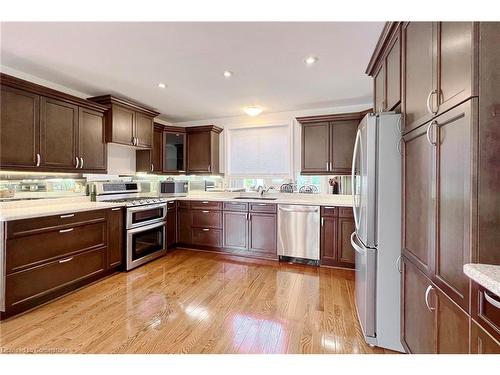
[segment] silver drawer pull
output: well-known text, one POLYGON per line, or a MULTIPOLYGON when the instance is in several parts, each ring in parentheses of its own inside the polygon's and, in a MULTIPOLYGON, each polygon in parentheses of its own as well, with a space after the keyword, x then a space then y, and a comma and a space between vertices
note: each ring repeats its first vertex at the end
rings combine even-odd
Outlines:
POLYGON ((74 214, 69 214, 65 215, 61 215, 60 218, 67 218, 74 217, 74 214))
POLYGON ((64 229, 58 231, 61 233, 66 233, 70 232, 74 230, 74 228, 70 228, 68 229, 64 229))
POLYGON ((484 291, 484 296, 487 302, 488 302, 492 305, 498 309, 500 309, 500 301, 495 300, 488 292, 484 291))
POLYGON ((69 261, 73 260, 73 257, 69 257, 71 258, 68 258, 60 260, 59 261, 60 265, 62 263, 70 262, 69 261))
POLYGON ((202 213, 208 213, 211 212, 207 210, 203 210, 202 213))
POLYGON ((116 207, 118 208, 113 208, 110 210, 115 211, 121 210, 121 207, 116 207))
POLYGON ((335 209, 335 207, 330 206, 326 206, 323 208, 328 209, 335 209))
POLYGON ((210 230, 206 228, 203 228, 202 231, 207 232, 210 230))
POLYGON ((259 206, 267 206, 267 204, 263 203, 258 203, 259 206))
POLYGON ((210 202, 206 201, 202 201, 203 204, 208 204, 210 202))

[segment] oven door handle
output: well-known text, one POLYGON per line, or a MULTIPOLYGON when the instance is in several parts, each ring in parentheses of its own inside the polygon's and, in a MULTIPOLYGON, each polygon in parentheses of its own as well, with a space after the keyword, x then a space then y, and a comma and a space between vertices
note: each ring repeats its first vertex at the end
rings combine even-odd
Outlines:
POLYGON ((135 212, 144 211, 157 208, 166 208, 166 203, 162 203, 160 204, 147 205, 132 207, 128 207, 127 210, 131 212, 135 212))
POLYGON ((136 227, 132 229, 128 229, 127 232, 128 234, 132 234, 145 231, 148 230, 160 227, 165 225, 165 222, 163 221, 161 222, 159 222, 147 225, 136 227))

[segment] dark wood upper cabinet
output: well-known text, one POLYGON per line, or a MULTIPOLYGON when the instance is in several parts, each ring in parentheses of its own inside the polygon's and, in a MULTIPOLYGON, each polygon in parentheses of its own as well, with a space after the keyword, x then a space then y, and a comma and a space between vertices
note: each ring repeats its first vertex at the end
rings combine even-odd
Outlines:
POLYGON ((160 174, 163 170, 162 166, 163 166, 162 162, 163 154, 164 154, 163 145, 164 133, 161 127, 154 126, 153 133, 153 141, 152 148, 150 152, 151 156, 151 170, 156 173, 160 172, 160 174))
POLYGON ((0 132, 0 167, 7 169, 12 169, 28 167, 36 167, 40 165, 39 113, 40 103, 40 96, 36 94, 4 85, 1 85, 1 102, 0 113, 1 117, 0 121, 1 125, 0 132))
POLYGON ((106 115, 106 141, 108 142, 148 149, 152 148, 153 136, 153 119, 160 114, 149 108, 127 100, 108 95, 93 97, 87 99, 103 105, 108 108, 106 115))
POLYGON ((301 125, 301 174, 306 174, 323 175, 327 174, 348 175, 351 173, 352 161, 352 157, 358 124, 366 113, 372 110, 354 113, 330 115, 302 117, 296 119, 301 125))
POLYGON ((186 128, 187 136, 187 173, 219 174, 219 136, 223 129, 212 125, 203 126, 189 127, 186 128))
POLYGON ((185 129, 175 129, 171 127, 163 133, 163 167, 162 171, 165 173, 186 173, 186 136, 185 129))
POLYGON ((78 121, 79 115, 77 106, 66 102, 54 99, 42 97, 41 104, 41 147, 40 147, 42 158, 41 162, 43 166, 51 168, 58 168, 67 170, 72 168, 77 169, 81 163, 77 156, 78 121))
POLYGON ((302 126, 302 164, 301 173, 318 173, 323 174, 329 171, 330 153, 330 126, 329 122, 320 122, 302 126))
POLYGON ((385 82, 386 77, 385 66, 383 63, 374 77, 374 108, 375 112, 382 112, 386 109, 385 101, 386 103, 385 94, 385 89, 386 91, 385 82))
POLYGON ((402 264, 402 321, 401 332, 402 344, 408 352, 418 354, 432 354, 436 352, 436 334, 437 330, 436 325, 435 308, 435 294, 431 296, 429 291, 432 286, 431 281, 411 263, 404 258, 402 264))
POLYGON ((80 168, 86 171, 105 172, 107 168, 107 152, 105 139, 104 116, 102 112, 99 112, 80 107, 79 109, 78 142, 78 156, 80 159, 80 168))
POLYGON ((385 26, 365 73, 373 77, 374 108, 375 112, 380 112, 394 110, 401 102, 401 22, 388 22, 385 26))
POLYGON ((104 118, 103 113, 107 110, 104 106, 1 73, 1 130, 0 166, 4 169, 17 169, 35 171, 75 172, 105 172, 107 168, 106 149, 104 141, 104 118))

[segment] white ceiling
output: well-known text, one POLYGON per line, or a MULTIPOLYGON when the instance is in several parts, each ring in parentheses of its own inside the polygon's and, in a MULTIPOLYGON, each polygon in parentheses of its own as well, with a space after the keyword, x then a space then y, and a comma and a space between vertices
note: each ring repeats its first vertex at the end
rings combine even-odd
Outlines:
POLYGON ((160 110, 162 118, 174 121, 183 121, 241 115, 241 108, 248 105, 262 105, 267 112, 274 112, 366 103, 371 101, 371 80, 363 73, 383 27, 383 23, 357 22, 295 23, 283 22, 261 23, 176 23, 169 22, 127 23, 80 23, 1 23, 1 63, 6 66, 91 95, 113 94, 128 98, 160 110), (305 65, 302 59, 311 54, 320 58, 311 68, 305 65), (222 74, 225 69, 234 72, 232 79, 225 79, 222 74), (156 85, 162 81, 169 86, 162 90, 156 85))

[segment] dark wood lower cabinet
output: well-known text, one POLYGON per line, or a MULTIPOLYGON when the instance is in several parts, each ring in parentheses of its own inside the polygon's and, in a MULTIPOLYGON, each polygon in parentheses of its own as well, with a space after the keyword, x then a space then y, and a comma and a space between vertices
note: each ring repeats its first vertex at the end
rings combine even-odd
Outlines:
POLYGON ((354 219, 351 208, 321 207, 321 214, 320 257, 321 265, 330 266, 350 268, 354 268, 355 264, 355 253, 350 241, 351 234, 355 231, 354 219))
POLYGON ((72 213, 39 218, 18 220, 5 223, 6 240, 5 244, 6 264, 5 291, 5 311, 0 312, 0 320, 25 311, 85 285, 111 273, 121 265, 123 257, 123 219, 122 208, 117 209, 101 210, 72 213))
POLYGON ((444 293, 438 289, 435 289, 436 297, 436 320, 437 338, 436 343, 437 347, 436 352, 440 354, 465 354, 469 352, 469 315, 459 307, 444 293))
POLYGON ((500 354, 500 342, 496 341, 493 337, 478 324, 473 320, 471 318, 471 329, 470 352, 472 354, 500 354))
POLYGON ((249 237, 248 241, 249 251, 252 253, 261 255, 266 257, 277 258, 277 221, 276 214, 258 213, 249 212, 249 237))
POLYGON ((173 209, 169 209, 168 208, 167 213, 166 234, 167 238, 166 240, 167 248, 168 249, 174 248, 177 242, 177 211, 174 207, 173 209))
POLYGON ((325 216, 321 218, 321 233, 320 237, 321 259, 321 265, 334 265, 336 261, 337 253, 337 236, 338 218, 325 216))
POLYGON ((185 245, 191 244, 191 214, 189 209, 179 207, 178 211, 178 215, 177 219, 178 225, 177 232, 178 230, 178 242, 182 244, 187 244, 185 245))
POLYGON ((238 212, 224 211, 223 216, 224 240, 222 245, 226 248, 232 248, 236 249, 245 250, 248 248, 248 212, 238 212))

